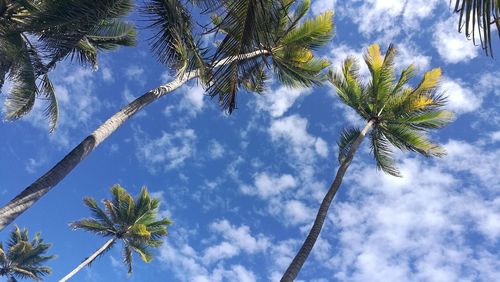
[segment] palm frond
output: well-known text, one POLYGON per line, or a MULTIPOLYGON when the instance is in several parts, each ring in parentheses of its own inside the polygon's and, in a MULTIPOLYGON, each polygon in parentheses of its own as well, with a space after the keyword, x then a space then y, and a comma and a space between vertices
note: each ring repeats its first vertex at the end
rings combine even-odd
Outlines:
POLYGON ((129 274, 132 273, 133 269, 132 263, 133 264, 132 250, 128 243, 125 245, 123 249, 123 260, 126 265, 127 265, 129 274))
POLYGON ((361 132, 362 131, 358 128, 347 128, 342 131, 338 141, 337 142, 338 147, 339 145, 339 150, 338 159, 339 163, 345 162, 344 161, 348 154, 350 150, 353 143, 360 134, 361 132))
POLYGON ((133 24, 121 21, 122 20, 112 19, 114 20, 104 21, 87 34, 85 36, 97 49, 106 50, 113 50, 121 46, 135 46, 136 42, 136 30, 133 24))
POLYGON ((49 125, 50 127, 49 131, 52 132, 56 129, 59 113, 58 103, 56 97, 53 85, 49 78, 48 74, 44 74, 41 79, 40 88, 39 86, 38 91, 39 95, 48 100, 48 104, 44 112, 46 117, 49 121, 49 125))
POLYGON ((317 48, 329 43, 333 35, 332 31, 334 26, 333 19, 334 11, 327 11, 312 19, 307 20, 302 24, 290 30, 282 40, 281 44, 288 47, 292 46, 311 49, 317 48))
POLYGON ((190 49, 194 46, 185 46, 193 41, 191 37, 192 27, 192 20, 189 12, 181 0, 152 0, 147 2, 142 11, 150 20, 149 28, 156 30, 156 34, 150 39, 151 48, 157 57, 159 62, 171 67, 178 69, 187 63, 181 53, 185 50, 190 49))
POLYGON ((390 148, 390 143, 381 131, 377 128, 372 130, 370 135, 371 145, 372 151, 376 162, 377 168, 389 174, 397 177, 401 177, 400 171, 396 168, 394 159, 393 158, 393 153, 390 148))
POLYGON ((36 82, 34 74, 34 69, 25 45, 21 43, 19 56, 12 67, 10 74, 13 84, 12 89, 5 100, 4 108, 7 120, 13 120, 18 119, 30 111, 35 103, 36 95, 36 82))
POLYGON ((479 40, 483 49, 484 49, 487 55, 493 55, 492 42, 492 26, 496 27, 499 39, 500 37, 500 1, 496 0, 455 0, 454 12, 459 14, 459 19, 458 28, 459 32, 465 31, 466 37, 473 40, 474 44, 476 43, 478 34, 479 36, 479 40))
POLYGON ((107 226, 110 228, 114 228, 114 224, 112 221, 106 213, 106 212, 99 207, 95 199, 89 197, 85 197, 84 199, 84 203, 90 210, 94 219, 100 222, 102 225, 107 226))
POLYGON ((393 145, 402 150, 407 150, 419 153, 427 157, 441 157, 445 155, 444 149, 440 146, 436 144, 431 143, 428 139, 414 130, 408 127, 400 125, 394 125, 390 124, 384 130, 385 136, 393 145))
POLYGON ((86 231, 90 232, 103 236, 114 236, 116 233, 116 231, 112 229, 98 220, 91 218, 86 218, 88 219, 84 219, 70 223, 70 227, 73 229, 82 229, 86 231))
POLYGON ((251 69, 262 61, 258 58, 244 60, 243 55, 261 49, 265 46, 269 45, 269 38, 262 39, 260 35, 264 33, 270 27, 265 27, 269 22, 269 17, 273 12, 272 6, 268 0, 230 0, 225 5, 227 13, 223 18, 220 25, 226 33, 223 39, 217 48, 213 57, 213 65, 224 58, 236 58, 238 59, 223 65, 214 70, 208 82, 209 86, 207 90, 208 94, 212 97, 217 97, 222 109, 230 113, 236 108, 236 96, 238 91, 241 73, 251 69))

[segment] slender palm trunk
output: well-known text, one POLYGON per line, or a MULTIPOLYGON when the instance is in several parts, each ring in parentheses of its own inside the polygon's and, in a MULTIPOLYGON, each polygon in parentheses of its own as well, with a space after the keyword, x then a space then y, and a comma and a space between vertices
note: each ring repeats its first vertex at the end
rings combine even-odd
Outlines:
POLYGON ((299 251, 286 271, 280 281, 285 282, 294 281, 294 280, 300 271, 307 258, 315 244, 318 238, 324 222, 330 205, 341 184, 343 177, 353 158, 356 152, 368 131, 372 128, 374 120, 370 120, 353 143, 345 159, 341 164, 338 170, 334 180, 330 187, 321 204, 313 225, 307 237, 299 251))
MULTIPOLYGON (((133 101, 107 120, 79 144, 68 154, 51 169, 25 189, 13 199, 0 209, 0 232, 9 224, 61 181, 67 175, 89 154, 101 143, 129 119, 143 108, 156 100, 178 88, 188 81, 199 76, 199 70, 193 70, 175 78, 174 80, 166 84, 151 90, 133 101)), ((234 57, 225 58, 215 64, 216 67, 230 63, 236 60, 244 60, 267 54, 269 52, 262 50, 258 50, 253 52, 234 57)))
POLYGON ((117 238, 113 238, 109 240, 100 248, 89 257, 85 260, 72 271, 60 280, 58 281, 61 282, 65 282, 86 266, 90 264, 91 262, 105 251, 113 244, 116 239, 117 238))

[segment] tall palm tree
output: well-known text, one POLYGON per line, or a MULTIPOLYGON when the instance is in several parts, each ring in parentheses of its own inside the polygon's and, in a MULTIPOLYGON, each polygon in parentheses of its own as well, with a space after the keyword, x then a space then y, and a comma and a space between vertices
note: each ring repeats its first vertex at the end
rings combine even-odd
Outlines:
POLYGON ((66 281, 105 252, 111 249, 117 241, 121 241, 123 246, 123 258, 124 262, 128 267, 128 273, 132 273, 132 251, 138 254, 143 261, 150 262, 153 258, 148 249, 159 247, 163 242, 162 238, 167 236, 167 225, 172 223, 166 218, 158 219, 158 210, 160 203, 159 198, 151 198, 146 187, 143 187, 139 196, 135 199, 123 188, 119 185, 115 185, 110 189, 113 196, 112 200, 103 200, 104 210, 99 207, 95 199, 91 198, 85 198, 84 203, 92 211, 92 217, 73 222, 69 225, 74 229, 82 229, 110 239, 100 248, 59 281, 66 281))
POLYGON ((50 131, 54 130, 57 124, 58 110, 56 95, 48 73, 60 61, 66 57, 76 60, 81 63, 97 67, 97 50, 113 50, 121 45, 126 46, 135 45, 135 28, 130 24, 119 19, 128 14, 132 7, 133 0, 68 0, 64 1, 48 0, 25 0, 21 1, 7 0, 0 0, 0 89, 7 75, 13 82, 13 86, 6 99, 4 107, 7 120, 16 120, 31 111, 37 97, 50 101, 45 111, 50 124, 50 131))
POLYGON ((492 34, 491 26, 496 27, 498 36, 500 40, 500 0, 455 0, 454 12, 459 14, 459 19, 458 28, 459 32, 465 31, 466 38, 471 38, 475 44, 477 40, 476 36, 479 36, 479 39, 481 46, 485 51, 487 55, 493 55, 491 32, 492 34))
POLYGON ((44 255, 51 246, 50 244, 44 243, 43 239, 40 238, 40 233, 37 233, 31 241, 29 240, 28 231, 26 228, 22 231, 16 226, 10 235, 10 239, 5 249, 0 241, 0 276, 7 276, 9 282, 17 282, 16 278, 29 278, 35 280, 43 280, 42 277, 51 273, 51 268, 42 264, 55 257, 53 256, 46 256, 44 255))
MULTIPOLYGON (((0 231, 49 191, 67 175, 92 151, 131 117, 146 106, 178 88, 188 81, 198 77, 212 97, 217 96, 222 108, 230 112, 236 108, 236 96, 241 87, 244 91, 262 93, 266 89, 270 69, 282 83, 290 87, 318 85, 326 78, 323 71, 330 63, 325 59, 315 58, 313 51, 327 43, 333 37, 333 12, 328 11, 314 18, 303 20, 310 7, 310 0, 296 3, 292 0, 286 0, 279 10, 279 19, 275 18, 273 13, 256 12, 258 26, 264 25, 267 29, 256 32, 256 38, 245 38, 245 30, 257 26, 247 24, 247 13, 230 12, 243 1, 238 0, 220 1, 226 8, 226 14, 216 13, 212 15, 214 29, 223 38, 212 56, 207 56, 208 50, 199 46, 200 41, 193 29, 189 12, 179 0, 152 0, 143 8, 152 21, 151 25, 159 30, 152 44, 153 50, 160 60, 176 72, 175 79, 149 91, 130 103, 112 116, 88 136, 58 163, 4 206, 0 210, 0 231), (241 48, 237 50, 219 47, 226 42, 239 42, 241 48), (220 53, 228 56, 215 60, 220 53), (247 45, 254 46, 254 49, 246 48, 247 45)), ((268 11, 275 4, 277 0, 258 0, 260 5, 268 5, 258 8, 268 11)))
POLYGON ((403 150, 413 151, 428 157, 442 157, 445 153, 444 149, 428 140, 426 133, 432 129, 439 129, 451 121, 453 114, 441 108, 445 105, 445 100, 442 95, 435 93, 441 74, 439 67, 426 73, 416 88, 409 87, 406 83, 416 74, 412 65, 402 71, 397 81, 394 72, 394 61, 397 50, 391 45, 384 56, 381 55, 379 45, 374 44, 368 47, 364 60, 371 74, 371 80, 364 84, 358 72, 359 66, 355 58, 347 58, 343 63, 341 72, 330 72, 329 78, 342 102, 352 108, 361 117, 367 122, 364 128, 350 128, 343 131, 338 142, 339 148, 339 166, 335 178, 321 204, 313 225, 304 243, 283 276, 281 281, 293 281, 298 274, 318 238, 330 205, 341 184, 343 177, 362 141, 368 134, 373 155, 378 169, 393 176, 401 176, 395 165, 391 146, 403 150))

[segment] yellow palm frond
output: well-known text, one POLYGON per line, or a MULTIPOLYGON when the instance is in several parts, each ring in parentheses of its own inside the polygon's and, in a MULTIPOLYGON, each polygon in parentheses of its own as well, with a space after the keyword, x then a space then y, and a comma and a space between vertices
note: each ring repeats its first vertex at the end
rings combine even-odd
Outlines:
POLYGON ((380 46, 377 44, 371 44, 367 49, 365 56, 365 60, 370 70, 371 71, 375 73, 379 71, 383 64, 384 58, 381 53, 380 50, 380 46))
POLYGON ((419 85, 415 91, 418 94, 425 93, 436 88, 437 87, 440 80, 441 76, 442 73, 440 68, 436 68, 425 73, 423 78, 419 85))

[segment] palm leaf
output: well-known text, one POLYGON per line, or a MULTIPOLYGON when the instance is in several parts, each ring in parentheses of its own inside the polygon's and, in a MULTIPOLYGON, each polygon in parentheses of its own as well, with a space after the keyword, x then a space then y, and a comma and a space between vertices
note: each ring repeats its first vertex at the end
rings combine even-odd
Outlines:
POLYGON ((396 168, 394 159, 393 158, 393 154, 390 148, 390 144, 388 139, 384 135, 377 127, 370 133, 371 146, 374 157, 376 162, 377 168, 389 174, 397 177, 401 177, 400 171, 396 168))
POLYGON ((41 79, 41 81, 38 93, 44 98, 48 100, 48 105, 45 110, 45 115, 49 122, 50 128, 50 132, 54 131, 57 125, 59 113, 58 103, 56 98, 54 88, 52 83, 49 78, 48 74, 44 74, 41 79))
POLYGON ((498 36, 500 39, 500 1, 496 0, 456 0, 455 3, 454 12, 459 14, 459 19, 458 28, 459 32, 465 31, 466 38, 472 38, 475 45, 477 39, 476 35, 479 35, 479 39, 482 47, 488 56, 493 54, 491 32, 492 34, 491 26, 495 26, 497 30, 498 36))
POLYGON ((339 139, 337 143, 339 147, 339 152, 338 157, 339 163, 343 163, 349 152, 353 143, 360 134, 361 132, 359 128, 347 128, 342 131, 339 139))
POLYGON ((330 41, 333 36, 332 32, 334 27, 333 18, 334 13, 332 11, 328 11, 323 13, 312 19, 308 19, 302 24, 290 30, 287 34, 282 40, 282 45, 287 47, 294 46, 303 48, 314 49, 320 47, 330 42, 330 41))
POLYGON ((387 125, 384 129, 385 136, 392 144, 398 148, 403 150, 407 150, 419 153, 427 157, 441 157, 445 155, 444 149, 440 146, 436 144, 431 143, 427 138, 408 127, 400 125, 387 125))

